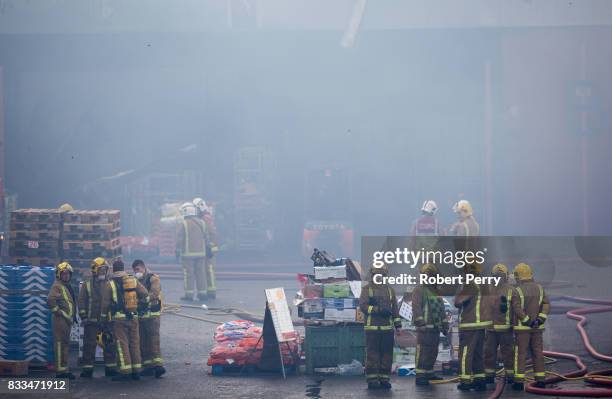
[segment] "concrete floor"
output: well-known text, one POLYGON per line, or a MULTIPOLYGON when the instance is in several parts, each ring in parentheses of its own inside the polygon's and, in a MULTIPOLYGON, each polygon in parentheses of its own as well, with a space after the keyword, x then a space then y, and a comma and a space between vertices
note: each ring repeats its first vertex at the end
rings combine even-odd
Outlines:
MULTIPOLYGON (((219 377, 208 375, 209 369, 206 365, 207 355, 213 341, 212 337, 215 325, 164 313, 162 319, 162 351, 168 373, 161 379, 146 378, 136 382, 112 382, 102 377, 91 380, 78 379, 71 384, 71 394, 63 397, 88 399, 92 398, 218 398, 263 398, 267 399, 284 398, 323 398, 327 399, 379 397, 460 398, 485 397, 481 394, 457 392, 453 383, 424 388, 416 388, 412 377, 393 377, 394 387, 390 392, 378 391, 368 392, 363 377, 317 377, 302 375, 289 376, 286 381, 276 375, 219 377)), ((220 280, 219 285, 218 300, 208 305, 222 307, 229 306, 241 308, 257 313, 263 313, 265 301, 264 289, 279 286, 285 287, 288 299, 292 299, 297 287, 295 279, 271 280, 220 280)), ((582 356, 593 369, 607 367, 591 359, 583 347, 576 332, 574 321, 566 319, 564 315, 551 316, 547 333, 547 348, 575 352, 582 356)), ((592 340, 602 353, 612 353, 612 338, 609 333, 611 323, 609 315, 593 315, 589 328, 592 333, 592 340)), ((603 298, 609 298, 607 284, 596 279, 585 294, 585 287, 574 287, 566 289, 563 293, 603 298)), ((177 302, 181 294, 180 280, 164 280, 163 286, 167 302, 177 302)), ((574 364, 564 361, 551 366, 558 370, 572 369, 574 364)), ((517 393, 507 390, 502 397, 513 398, 532 396, 524 393, 517 393)), ((570 273, 559 273, 556 278, 580 282, 570 273)), ((205 312, 197 309, 187 309, 185 313, 206 317, 205 312)), ((216 317, 220 321, 229 320, 233 317, 216 317)), ((20 398, 35 397, 22 394, 14 397, 20 398)), ((104 372, 100 367, 95 374, 99 376, 104 372)), ((582 383, 563 383, 565 387, 582 383)), ((61 397, 57 395, 44 396, 61 397)))

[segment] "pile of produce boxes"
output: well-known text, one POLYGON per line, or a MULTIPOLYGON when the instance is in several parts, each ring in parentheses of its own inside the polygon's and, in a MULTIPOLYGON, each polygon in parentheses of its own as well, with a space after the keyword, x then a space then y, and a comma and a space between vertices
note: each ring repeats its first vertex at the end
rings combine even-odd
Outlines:
POLYGON ((13 264, 44 265, 52 265, 57 263, 61 257, 61 252, 62 212, 57 209, 22 209, 11 212, 10 216, 9 251, 9 255, 13 264))

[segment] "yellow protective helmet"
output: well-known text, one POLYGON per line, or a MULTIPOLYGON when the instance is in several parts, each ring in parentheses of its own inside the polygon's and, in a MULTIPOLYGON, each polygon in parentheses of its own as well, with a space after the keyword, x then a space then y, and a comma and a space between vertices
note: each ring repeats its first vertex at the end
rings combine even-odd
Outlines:
POLYGON ((63 271, 68 271, 71 273, 73 273, 73 269, 71 265, 67 262, 61 262, 63 263, 59 263, 56 267, 55 273, 56 279, 60 279, 60 276, 63 271))
POLYGON ((520 264, 516 265, 513 271, 516 280, 519 281, 532 280, 533 276, 532 270, 530 266, 524 263, 518 263, 520 264))
POLYGON ((499 263, 492 267, 492 274, 501 274, 505 276, 507 279, 508 275, 508 269, 506 265, 499 263))
POLYGON ((438 269, 437 268, 434 264, 428 263, 427 264, 423 264, 420 269, 420 273, 423 274, 434 275, 438 273, 438 269))
POLYGON ((459 213, 464 212, 467 216, 471 216, 473 214, 473 210, 471 205, 469 201, 465 200, 461 200, 457 202, 453 208, 453 209, 455 213, 459 213))
POLYGON ((60 211, 65 212, 69 212, 74 210, 74 208, 68 203, 64 203, 59 207, 60 211))
POLYGON ((104 257, 97 257, 92 261, 91 266, 91 270, 92 274, 97 275, 101 267, 105 266, 109 267, 104 257))

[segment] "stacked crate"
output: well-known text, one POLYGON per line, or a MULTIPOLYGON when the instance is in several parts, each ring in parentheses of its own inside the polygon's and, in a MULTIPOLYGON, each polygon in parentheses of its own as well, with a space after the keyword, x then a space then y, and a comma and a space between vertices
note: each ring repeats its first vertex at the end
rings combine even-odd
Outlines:
POLYGON ((121 255, 120 230, 120 212, 117 210, 103 210, 99 211, 71 211, 64 214, 64 218, 62 238, 63 259, 69 262, 73 267, 82 268, 88 267, 93 259, 97 257, 103 257, 111 259, 121 255))
POLYGON ((40 266, 56 264, 62 256, 61 251, 62 212, 57 209, 22 209, 11 212, 9 255, 13 264, 24 264, 40 266))
POLYGON ((52 334, 51 315, 46 303, 47 294, 55 278, 53 267, 43 267, 0 265, 0 360, 27 360, 32 363, 44 365, 52 363, 54 359, 52 334))

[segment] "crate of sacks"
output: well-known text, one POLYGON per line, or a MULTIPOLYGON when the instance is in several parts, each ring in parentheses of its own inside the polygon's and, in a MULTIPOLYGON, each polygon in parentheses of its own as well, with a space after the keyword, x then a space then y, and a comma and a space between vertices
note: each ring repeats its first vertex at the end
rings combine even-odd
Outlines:
POLYGON ((58 209, 20 209, 12 212, 11 211, 9 229, 9 255, 13 264, 44 266, 56 264, 61 257, 61 240, 62 212, 58 209))

